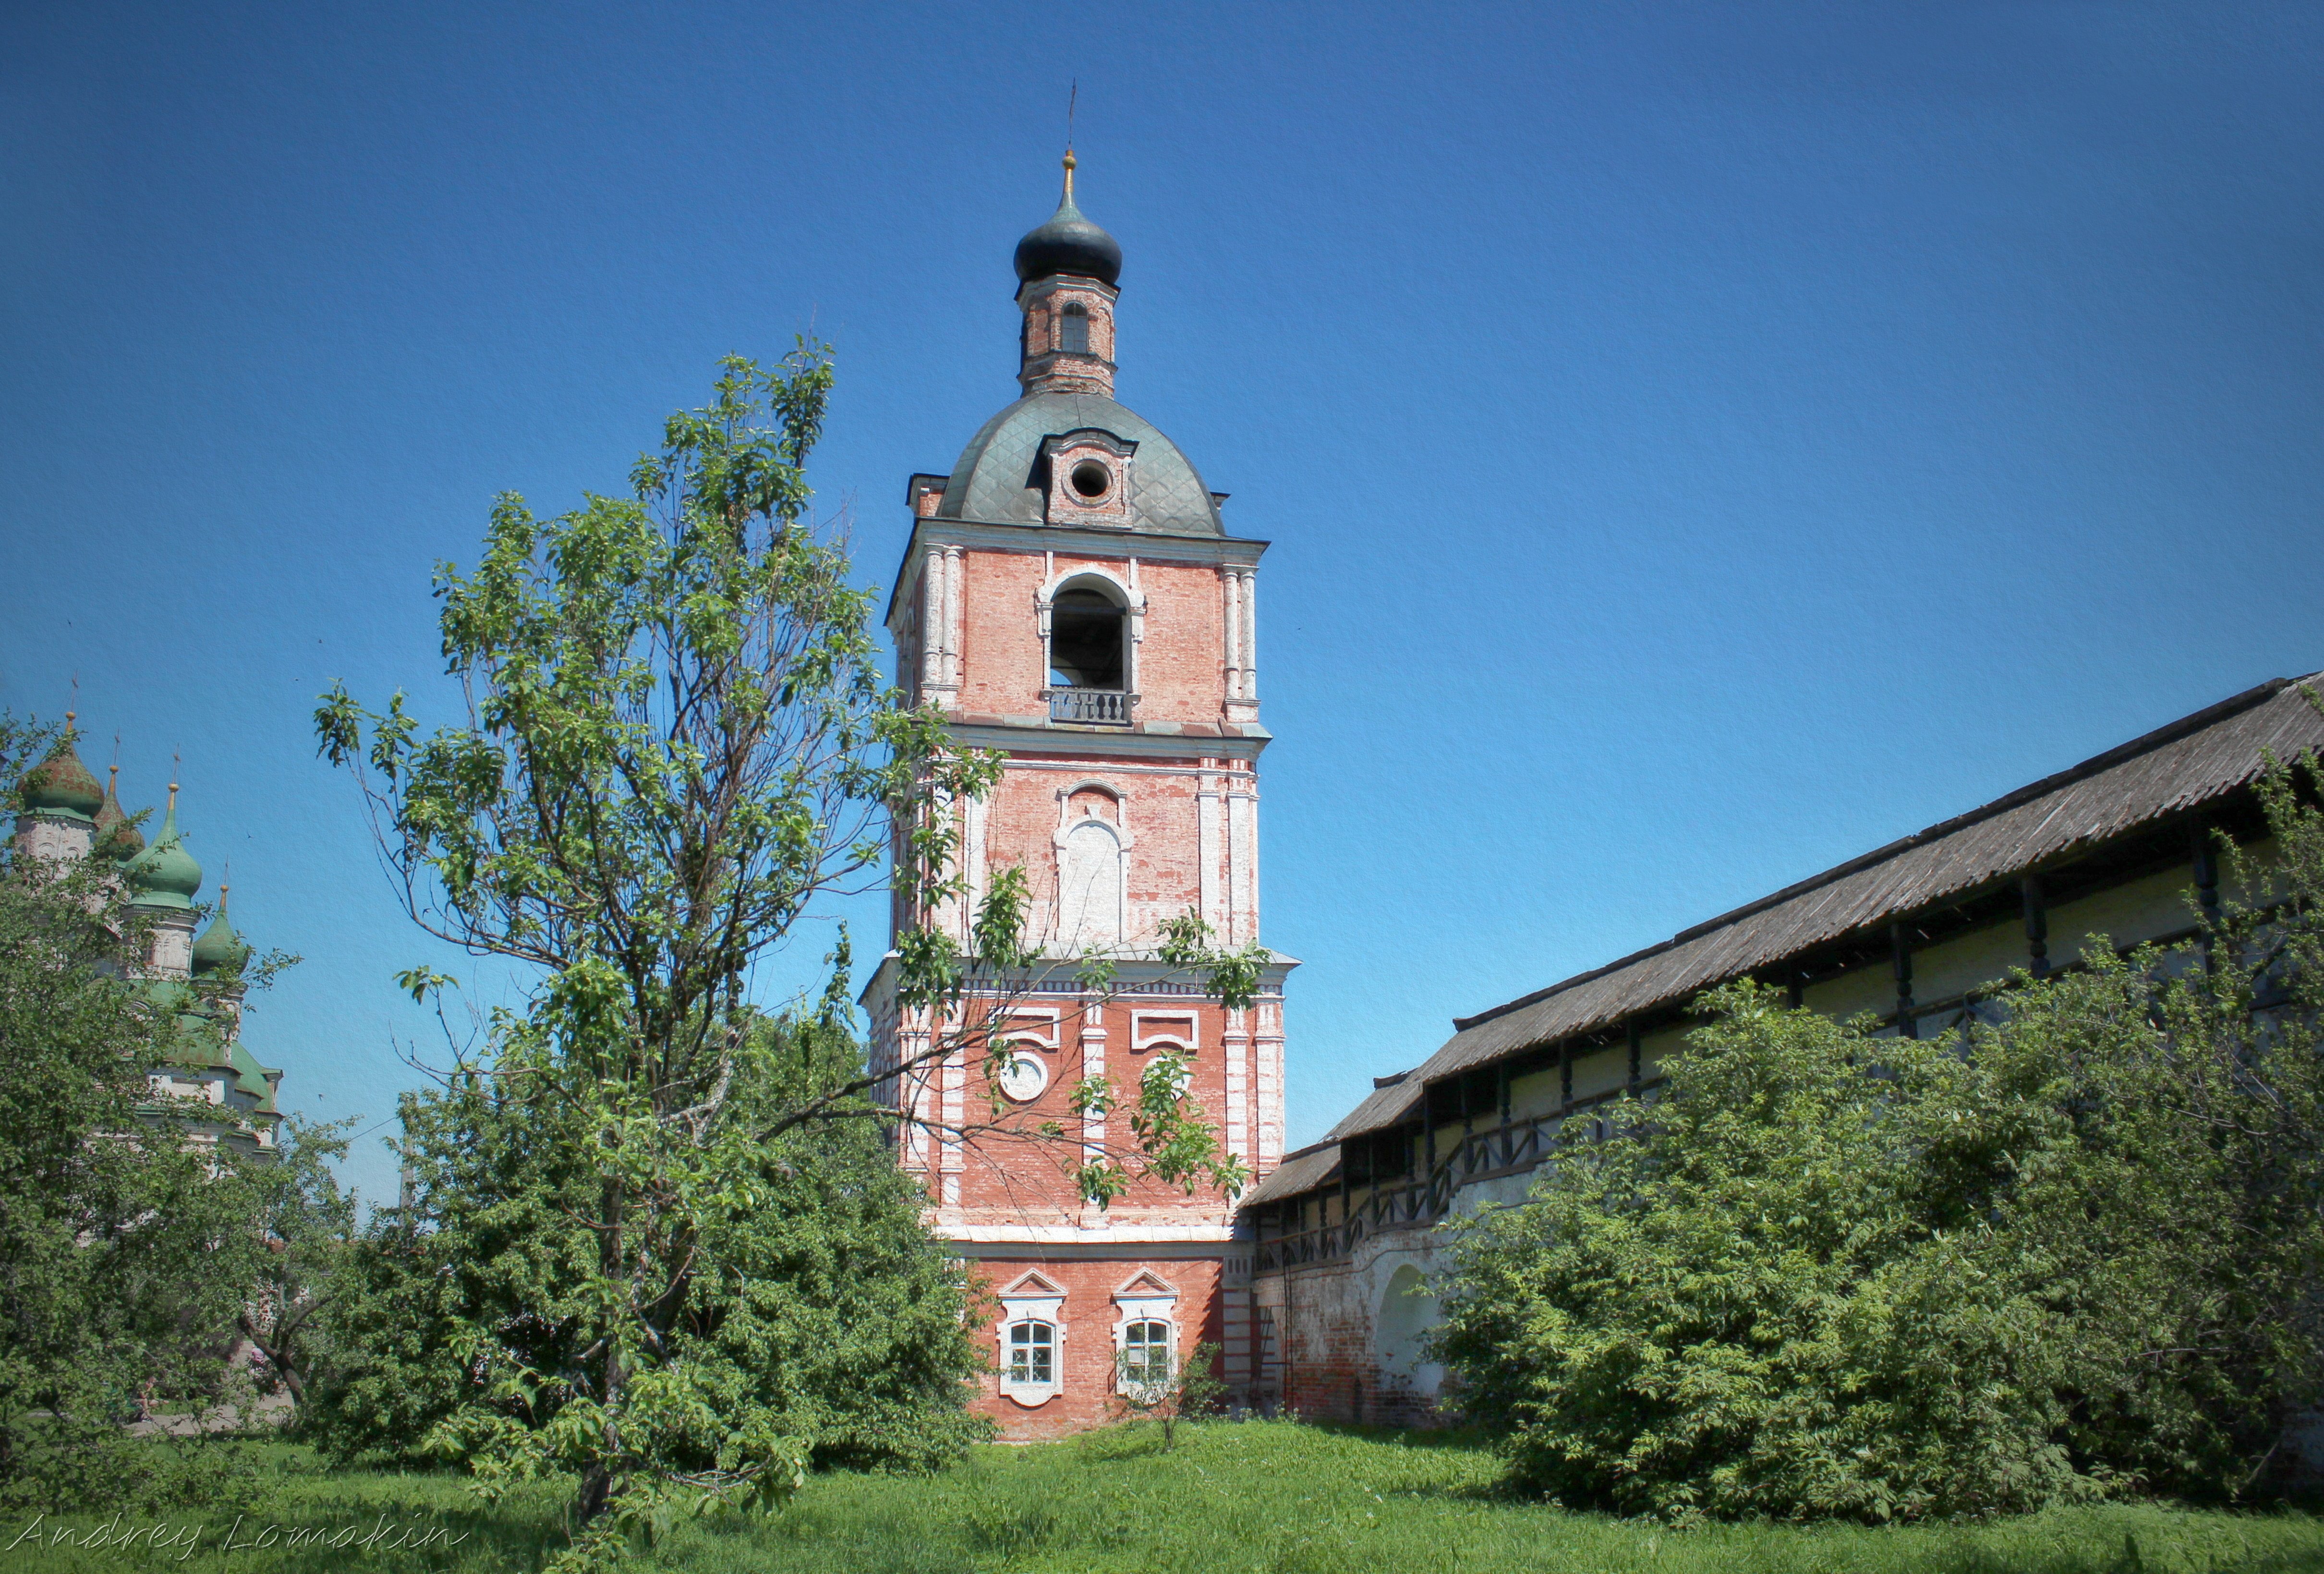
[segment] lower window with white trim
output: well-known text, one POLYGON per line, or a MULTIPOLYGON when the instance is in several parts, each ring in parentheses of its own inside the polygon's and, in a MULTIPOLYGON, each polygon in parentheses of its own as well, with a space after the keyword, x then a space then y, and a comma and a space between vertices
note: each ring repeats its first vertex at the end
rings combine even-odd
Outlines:
POLYGON ((1115 1391, 1120 1393, 1167 1385, 1175 1375, 1179 1356, 1178 1292, 1153 1268, 1141 1268, 1113 1293, 1118 1320, 1112 1327, 1115 1391))
POLYGON ((1053 1324, 1041 1321, 1022 1321, 1007 1326, 1008 1362, 1004 1380, 1012 1390, 1036 1389, 1053 1390, 1056 1385, 1056 1331, 1053 1324))
POLYGON ((1038 1406, 1056 1395, 1062 1386, 1064 1347, 1067 1332, 1065 1315, 1065 1289, 1037 1271, 1028 1271, 1000 1292, 1001 1313, 993 1330, 998 1343, 1000 1394, 1025 1406, 1038 1406))
POLYGON ((1153 1319, 1139 1319, 1126 1323, 1119 1365, 1124 1385, 1140 1386, 1157 1386, 1167 1384, 1173 1375, 1172 1350, 1172 1327, 1168 1322, 1153 1319))

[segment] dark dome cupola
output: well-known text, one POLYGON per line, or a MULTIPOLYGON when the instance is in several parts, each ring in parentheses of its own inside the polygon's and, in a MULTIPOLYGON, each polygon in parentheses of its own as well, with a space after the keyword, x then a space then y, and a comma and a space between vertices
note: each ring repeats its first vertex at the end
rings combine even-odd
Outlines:
POLYGON ((1122 253, 1111 236, 1080 213, 1074 198, 1074 157, 1069 149, 1064 159, 1064 189, 1060 205, 1049 220, 1020 239, 1013 261, 1020 284, 1016 299, 1023 315, 1019 380, 1027 394, 1064 393, 1112 396, 1114 376, 1114 307, 1122 253))
POLYGON ((1069 149, 1064 159, 1065 182, 1060 206, 1048 220, 1019 239, 1014 256, 1015 271, 1021 283, 1028 283, 1059 274, 1093 279, 1108 286, 1117 285, 1121 263, 1121 249, 1111 235, 1082 215, 1074 201, 1073 177, 1077 162, 1069 149))

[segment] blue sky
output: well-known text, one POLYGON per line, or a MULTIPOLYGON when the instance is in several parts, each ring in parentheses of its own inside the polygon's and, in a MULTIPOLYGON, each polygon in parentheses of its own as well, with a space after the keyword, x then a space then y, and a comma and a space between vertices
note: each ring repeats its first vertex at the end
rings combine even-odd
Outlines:
MULTIPOLYGON (((348 785, 315 760, 308 715, 325 683, 440 697, 427 575, 437 558, 473 561, 490 497, 512 487, 542 510, 614 489, 671 407, 701 401, 721 353, 778 354, 806 327, 838 347, 839 402, 814 474, 825 506, 852 509, 864 577, 888 584, 904 536, 904 476, 943 469, 1014 386, 1011 245, 1052 207, 1068 81, 1079 78, 1083 206, 1124 245, 1120 393, 1192 456, 1240 533, 1274 541, 1261 580, 1266 935, 1304 962, 1289 1003, 1292 1140, 1312 1140, 1380 1073, 1417 1063, 1467 1014, 1596 964, 2265 678, 2323 667, 2324 13, 2305 5, 1761 4, 1345 6, 12 6, 0 29, 0 705, 54 716, 74 676, 100 769, 117 730, 129 796, 156 803, 178 751, 189 839, 253 938, 305 954, 248 1028, 300 1111, 384 1118, 429 1031, 390 975, 434 954, 400 918, 348 785)), ((829 940, 816 925, 770 986, 807 979, 829 940)))

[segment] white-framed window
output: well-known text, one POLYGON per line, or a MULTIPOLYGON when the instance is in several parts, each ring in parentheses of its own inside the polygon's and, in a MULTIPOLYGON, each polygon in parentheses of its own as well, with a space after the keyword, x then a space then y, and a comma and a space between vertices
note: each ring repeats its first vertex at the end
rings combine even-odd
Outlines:
POLYGON ((1024 1321, 1009 1325, 1007 1382, 1015 1388, 1054 1388, 1056 1381, 1056 1330, 1054 1325, 1045 1321, 1024 1321))
POLYGON ((1119 1317, 1113 1330, 1116 1388, 1120 1390, 1168 1381, 1178 1356, 1178 1333, 1175 1315, 1179 1293, 1152 1269, 1142 1269, 1117 1290, 1114 1296, 1119 1317))
POLYGON ((1002 1395, 1025 1406, 1039 1406, 1059 1392, 1063 1385, 1063 1351, 1066 1332, 1063 1315, 1065 1290, 1037 1272, 1028 1272, 1001 1292, 1002 1313, 994 1331, 998 1341, 999 1385, 1002 1395))
POLYGON ((1172 1374, 1172 1325, 1163 1320, 1148 1318, 1130 1321, 1125 1327, 1120 1361, 1120 1373, 1125 1384, 1142 1386, 1155 1386, 1167 1383, 1172 1374))

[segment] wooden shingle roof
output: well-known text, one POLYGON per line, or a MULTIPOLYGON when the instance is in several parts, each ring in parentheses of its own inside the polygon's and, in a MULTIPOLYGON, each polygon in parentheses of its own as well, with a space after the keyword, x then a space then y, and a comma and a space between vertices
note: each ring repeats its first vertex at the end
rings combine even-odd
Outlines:
MULTIPOLYGON (((1456 1033, 1424 1064, 1395 1084, 1376 1089, 1316 1146, 1393 1127, 1416 1114, 1425 1085, 1526 1050, 1607 1028, 1833 941, 1956 897, 2232 793, 2255 780, 2271 755, 2280 760, 2324 747, 2324 713, 2308 693, 2324 675, 2272 680, 1980 807, 1858 857, 1627 957, 1473 1017, 1455 1019, 1456 1033)), ((1251 1200, 1293 1194, 1272 1177, 1251 1200)))

